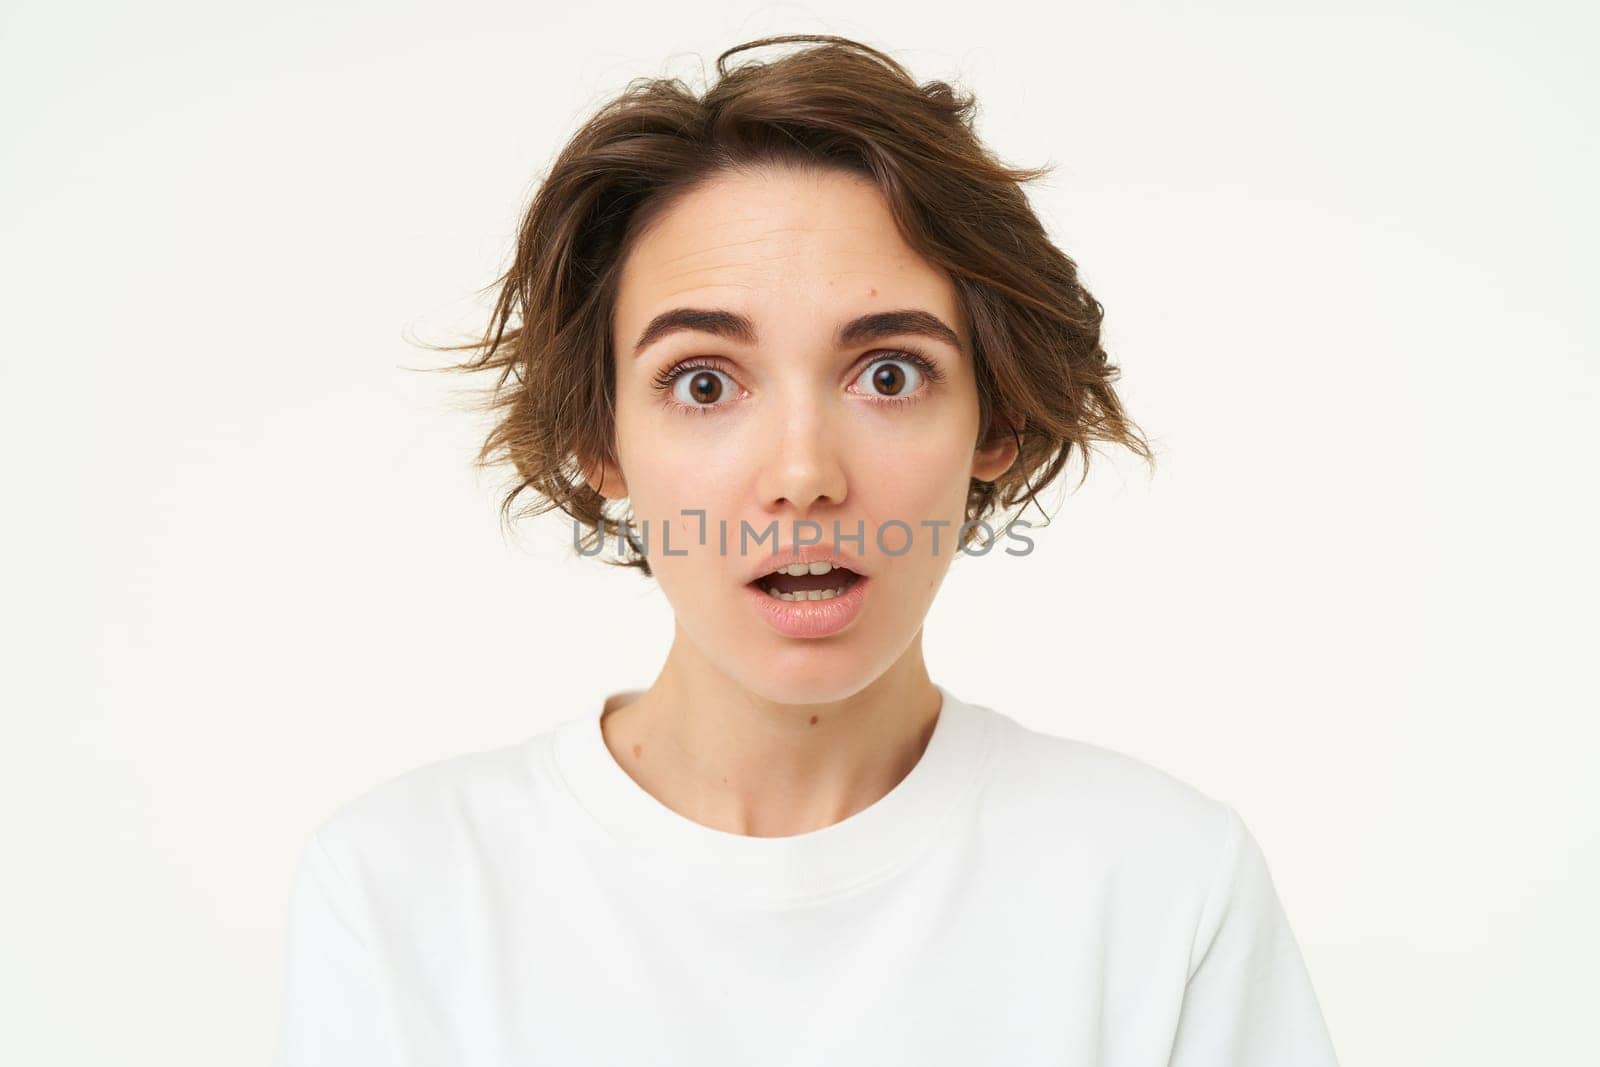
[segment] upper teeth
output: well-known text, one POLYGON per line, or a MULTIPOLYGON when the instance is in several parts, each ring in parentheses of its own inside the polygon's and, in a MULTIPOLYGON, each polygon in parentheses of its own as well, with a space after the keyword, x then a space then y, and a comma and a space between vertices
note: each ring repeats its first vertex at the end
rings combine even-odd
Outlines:
POLYGON ((819 561, 808 564, 804 563, 796 563, 782 567, 772 573, 782 573, 797 576, 809 574, 816 575, 826 574, 835 569, 835 565, 826 561, 819 561))

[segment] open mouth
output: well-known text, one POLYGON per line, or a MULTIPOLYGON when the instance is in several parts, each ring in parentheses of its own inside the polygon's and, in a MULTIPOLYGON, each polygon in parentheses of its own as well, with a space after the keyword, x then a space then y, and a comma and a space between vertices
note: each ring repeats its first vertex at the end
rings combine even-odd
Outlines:
POLYGON ((846 568, 826 563, 796 564, 756 579, 752 584, 775 599, 791 602, 829 600, 843 593, 861 579, 860 575, 846 568))

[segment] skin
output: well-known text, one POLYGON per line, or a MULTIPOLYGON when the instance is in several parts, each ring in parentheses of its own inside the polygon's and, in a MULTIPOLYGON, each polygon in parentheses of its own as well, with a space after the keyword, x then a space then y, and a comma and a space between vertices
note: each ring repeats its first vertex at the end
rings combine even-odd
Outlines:
MULTIPOLYGON (((940 701, 922 654, 922 623, 952 561, 970 478, 994 479, 1015 461, 1018 444, 1008 435, 991 447, 978 448, 979 409, 968 325, 950 279, 904 242, 876 185, 849 173, 774 167, 719 176, 681 198, 639 237, 623 266, 612 326, 616 369, 616 459, 584 467, 587 480, 610 499, 630 498, 636 521, 649 521, 651 567, 675 614, 674 643, 649 689, 608 694, 600 725, 609 751, 628 774, 663 805, 703 825, 739 835, 783 836, 817 830, 865 808, 889 792, 919 761, 935 724, 940 701), (773 541, 739 551, 740 520, 759 532, 777 519, 781 548, 792 546, 796 519, 816 520, 831 545, 834 519, 848 535, 865 522, 865 545, 842 545, 860 553, 871 582, 863 612, 845 630, 825 638, 790 638, 771 628, 752 607, 744 586, 773 541), (838 325, 861 314, 904 309, 929 311, 957 332, 959 346, 912 334, 838 348, 833 338, 838 325), (635 353, 635 342, 656 314, 678 307, 733 310, 753 319, 759 342, 752 344, 697 330, 669 333, 635 353), (711 361, 720 393, 705 412, 686 409, 708 398, 694 387, 704 368, 689 369, 663 391, 652 380, 688 359, 711 361), (898 557, 879 551, 877 526, 896 518, 915 530, 910 550, 898 557), (901 360, 906 350, 924 355, 944 379, 937 382, 901 360), (700 522, 683 509, 706 510, 707 545, 698 545, 700 522), (886 361, 902 373, 898 390, 880 379, 886 361), (936 552, 924 520, 945 520, 936 552), (727 522, 728 551, 719 551, 718 521, 727 522), (675 554, 660 552, 663 521, 675 554)), ((904 531, 889 529, 884 543, 893 550, 904 544, 904 531)))

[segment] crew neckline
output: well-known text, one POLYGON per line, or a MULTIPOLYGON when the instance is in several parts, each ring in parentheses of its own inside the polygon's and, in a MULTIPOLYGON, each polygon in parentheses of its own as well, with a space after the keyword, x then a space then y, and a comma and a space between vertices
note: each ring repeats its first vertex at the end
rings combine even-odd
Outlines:
POLYGON ((568 790, 617 847, 660 879, 692 893, 726 902, 773 905, 813 902, 866 888, 905 866, 932 843, 940 826, 973 795, 992 747, 992 711, 960 700, 944 686, 935 684, 942 701, 930 738, 916 764, 894 787, 870 805, 833 824, 804 833, 779 837, 757 837, 716 829, 675 812, 642 787, 616 761, 605 742, 600 721, 612 700, 636 691, 611 692, 584 713, 561 724, 552 736, 551 756, 568 790))

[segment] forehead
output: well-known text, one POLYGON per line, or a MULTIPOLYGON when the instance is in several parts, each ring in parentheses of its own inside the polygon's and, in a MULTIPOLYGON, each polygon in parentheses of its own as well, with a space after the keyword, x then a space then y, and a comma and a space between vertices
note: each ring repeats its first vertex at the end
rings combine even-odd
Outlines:
POLYGON ((680 197, 639 234, 623 266, 617 300, 616 323, 619 343, 628 342, 650 317, 661 311, 690 301, 741 310, 758 321, 826 326, 851 312, 918 306, 962 328, 955 288, 943 271, 926 261, 901 236, 882 192, 869 180, 849 173, 773 167, 758 171, 722 174, 680 197))

